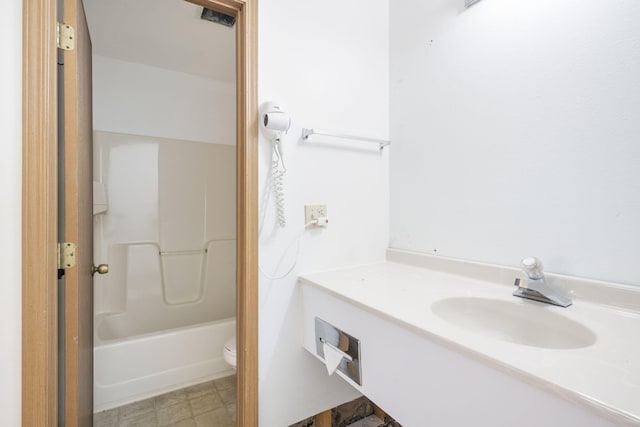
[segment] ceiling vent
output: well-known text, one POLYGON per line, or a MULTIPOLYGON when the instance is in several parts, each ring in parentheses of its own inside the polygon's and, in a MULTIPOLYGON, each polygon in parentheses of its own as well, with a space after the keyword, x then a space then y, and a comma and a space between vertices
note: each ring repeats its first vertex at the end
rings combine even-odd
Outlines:
POLYGON ((228 27, 233 27, 236 21, 236 17, 212 10, 204 7, 201 15, 201 19, 216 23, 221 24, 228 27))

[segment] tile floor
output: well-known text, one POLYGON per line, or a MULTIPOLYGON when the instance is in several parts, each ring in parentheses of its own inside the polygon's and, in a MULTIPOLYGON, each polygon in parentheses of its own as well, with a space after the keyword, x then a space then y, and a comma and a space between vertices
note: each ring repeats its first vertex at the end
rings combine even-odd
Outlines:
POLYGON ((94 414, 94 427, 162 427, 166 426, 185 427, 234 427, 236 416, 236 376, 230 376, 189 387, 113 409, 94 414))

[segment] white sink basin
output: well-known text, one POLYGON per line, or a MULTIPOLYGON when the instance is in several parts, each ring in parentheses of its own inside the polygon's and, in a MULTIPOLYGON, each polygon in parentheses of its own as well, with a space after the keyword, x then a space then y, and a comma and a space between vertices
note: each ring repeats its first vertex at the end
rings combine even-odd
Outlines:
POLYGON ((467 297, 453 297, 434 302, 431 306, 432 311, 441 318, 459 327, 475 333, 484 335, 488 337, 518 344, 549 349, 570 349, 586 347, 592 345, 596 340, 596 336, 591 330, 577 322, 550 310, 551 307, 541 303, 523 300, 506 301, 494 299, 467 297))

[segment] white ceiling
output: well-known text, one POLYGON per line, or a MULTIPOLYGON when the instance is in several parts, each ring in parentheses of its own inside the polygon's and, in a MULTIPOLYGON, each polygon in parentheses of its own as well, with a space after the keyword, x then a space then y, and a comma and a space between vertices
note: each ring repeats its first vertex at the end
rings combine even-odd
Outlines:
POLYGON ((202 8, 182 0, 83 0, 92 41, 93 53, 102 56, 174 70, 222 81, 233 82, 235 78, 235 29, 200 19, 202 8))

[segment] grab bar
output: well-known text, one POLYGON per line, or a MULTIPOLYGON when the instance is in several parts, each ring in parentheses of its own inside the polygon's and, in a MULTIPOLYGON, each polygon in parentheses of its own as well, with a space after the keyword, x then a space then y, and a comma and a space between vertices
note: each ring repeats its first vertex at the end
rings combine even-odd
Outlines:
POLYGON ((317 129, 302 128, 302 138, 307 141, 311 135, 319 135, 333 137, 337 138, 357 140, 359 141, 375 143, 379 144, 380 151, 386 146, 390 146, 390 141, 386 140, 378 139, 374 138, 351 135, 344 134, 335 132, 316 130, 317 129))
POLYGON ((207 249, 201 249, 199 250, 185 250, 165 251, 161 251, 159 252, 160 256, 175 255, 189 255, 202 254, 207 252, 207 249))
POLYGON ((159 251, 160 256, 181 255, 193 255, 207 253, 208 251, 207 246, 214 242, 220 242, 235 241, 235 238, 225 238, 221 239, 214 239, 208 240, 205 244, 205 249, 183 250, 163 251, 159 251))

